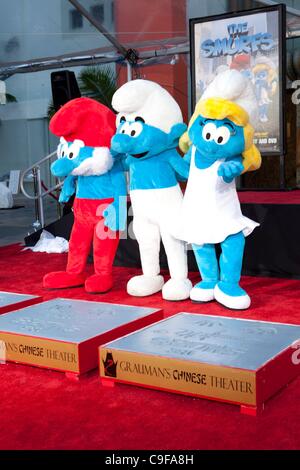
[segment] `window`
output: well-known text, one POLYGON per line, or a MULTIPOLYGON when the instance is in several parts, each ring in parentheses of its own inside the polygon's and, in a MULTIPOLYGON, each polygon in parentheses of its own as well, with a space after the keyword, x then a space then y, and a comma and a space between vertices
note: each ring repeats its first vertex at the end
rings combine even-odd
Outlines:
POLYGON ((94 19, 100 22, 103 22, 104 20, 104 5, 102 4, 99 4, 95 5, 90 8, 90 12, 94 19))
POLYGON ((71 29, 75 29, 82 28, 83 24, 83 18, 81 14, 78 10, 74 9, 72 10, 70 10, 70 21, 71 29))
POLYGON ((113 24, 114 20, 114 2, 112 2, 111 5, 111 21, 113 24))

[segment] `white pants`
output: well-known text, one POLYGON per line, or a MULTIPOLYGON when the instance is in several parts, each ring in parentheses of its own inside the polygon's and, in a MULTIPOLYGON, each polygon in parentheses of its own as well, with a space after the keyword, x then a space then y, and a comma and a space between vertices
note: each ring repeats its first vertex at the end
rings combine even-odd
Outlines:
POLYGON ((182 202, 182 193, 179 185, 170 188, 141 190, 135 190, 130 193, 133 211, 133 230, 139 245, 143 274, 150 277, 157 276, 160 272, 159 256, 160 248, 160 240, 162 239, 166 254, 171 278, 179 280, 186 279, 188 273, 185 243, 174 238, 170 232, 170 227, 174 222, 175 218, 179 215, 182 202))

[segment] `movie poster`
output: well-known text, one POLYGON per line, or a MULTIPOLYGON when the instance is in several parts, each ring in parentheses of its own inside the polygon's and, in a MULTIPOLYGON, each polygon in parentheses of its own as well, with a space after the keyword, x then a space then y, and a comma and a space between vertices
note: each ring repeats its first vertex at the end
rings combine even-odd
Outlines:
POLYGON ((280 10, 265 10, 261 12, 240 14, 224 18, 224 16, 197 19, 191 20, 191 34, 193 107, 216 74, 228 69, 236 69, 249 78, 255 91, 257 110, 256 122, 252 123, 255 130, 255 142, 263 154, 280 154, 282 150, 283 111, 282 102, 281 58, 282 54, 281 46, 282 38, 280 10))

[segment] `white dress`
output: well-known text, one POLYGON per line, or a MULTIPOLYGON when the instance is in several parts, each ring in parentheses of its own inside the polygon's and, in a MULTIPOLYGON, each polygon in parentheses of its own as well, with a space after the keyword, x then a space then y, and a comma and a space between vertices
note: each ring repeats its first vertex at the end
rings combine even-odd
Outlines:
POLYGON ((190 171, 187 185, 181 208, 181 212, 173 232, 176 237, 187 242, 202 245, 208 243, 214 244, 223 242, 228 236, 243 231, 244 235, 248 236, 259 224, 246 217, 242 214, 239 201, 236 190, 235 179, 230 183, 225 183, 222 177, 218 176, 218 169, 224 160, 218 160, 208 168, 204 169, 198 169, 195 164, 195 153, 196 149, 193 145, 192 151, 190 171))

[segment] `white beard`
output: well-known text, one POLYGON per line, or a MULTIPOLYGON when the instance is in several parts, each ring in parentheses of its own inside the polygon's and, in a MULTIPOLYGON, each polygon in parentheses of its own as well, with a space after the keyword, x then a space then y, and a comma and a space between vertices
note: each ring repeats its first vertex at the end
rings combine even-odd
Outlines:
POLYGON ((93 152, 92 156, 86 159, 76 168, 72 171, 72 175, 77 176, 91 176, 93 175, 98 176, 106 173, 112 168, 113 164, 113 158, 109 150, 109 148, 105 147, 96 147, 93 152))

